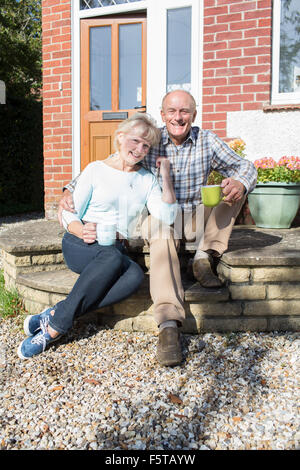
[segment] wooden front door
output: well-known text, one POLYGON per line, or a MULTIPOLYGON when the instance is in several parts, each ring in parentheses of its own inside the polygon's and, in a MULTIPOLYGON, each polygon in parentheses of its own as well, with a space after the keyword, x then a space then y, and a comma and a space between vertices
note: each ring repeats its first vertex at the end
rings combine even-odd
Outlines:
POLYGON ((113 143, 114 137, 114 132, 122 120, 138 111, 146 111, 146 15, 138 14, 127 16, 120 16, 81 20, 81 170, 91 161, 106 159, 109 154, 115 151, 113 143))

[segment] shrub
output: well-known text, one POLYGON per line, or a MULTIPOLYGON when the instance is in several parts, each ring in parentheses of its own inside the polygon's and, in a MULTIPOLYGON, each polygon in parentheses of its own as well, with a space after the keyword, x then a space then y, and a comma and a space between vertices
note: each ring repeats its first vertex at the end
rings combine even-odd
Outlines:
POLYGON ((43 158, 42 103, 32 98, 23 99, 19 98, 9 99, 7 105, 0 105, 0 138, 1 160, 0 185, 0 216, 9 215, 30 211, 38 211, 43 210, 44 199, 43 182, 43 158))

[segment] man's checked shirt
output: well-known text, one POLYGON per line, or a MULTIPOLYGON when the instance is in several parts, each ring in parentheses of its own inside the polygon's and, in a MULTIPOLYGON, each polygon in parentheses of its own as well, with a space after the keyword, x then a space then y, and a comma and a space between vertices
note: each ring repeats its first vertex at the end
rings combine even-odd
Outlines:
MULTIPOLYGON (((168 134, 166 127, 161 128, 162 137, 158 146, 151 148, 148 154, 144 159, 143 164, 148 170, 157 175, 161 187, 162 185, 162 180, 156 167, 156 160, 159 156, 168 158, 171 163, 171 177, 173 182, 178 204, 185 210, 191 210, 196 206, 201 203, 201 186, 206 185, 208 177, 212 170, 216 170, 226 177, 231 177, 241 182, 245 187, 247 193, 255 187, 257 175, 256 169, 252 162, 240 157, 225 143, 220 138, 210 131, 201 129, 197 127, 192 127, 188 136, 182 145, 176 146, 171 140, 168 134)), ((76 177, 66 188, 73 192, 76 182, 76 177)))

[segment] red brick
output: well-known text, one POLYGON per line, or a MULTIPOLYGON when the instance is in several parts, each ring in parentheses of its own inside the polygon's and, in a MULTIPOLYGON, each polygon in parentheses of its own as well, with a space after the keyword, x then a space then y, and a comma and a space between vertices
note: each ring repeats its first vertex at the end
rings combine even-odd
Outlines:
POLYGON ((218 77, 233 76, 237 76, 241 75, 241 68, 239 67, 228 67, 224 68, 221 68, 216 70, 216 76, 218 77))
POLYGON ((230 6, 230 12, 239 12, 244 11, 255 10, 256 8, 256 1, 251 2, 247 1, 247 2, 244 1, 243 3, 235 4, 230 6))
POLYGON ((254 101, 254 94, 235 94, 237 95, 233 95, 229 96, 229 101, 230 103, 235 102, 243 102, 254 101))
POLYGON ((223 86, 221 87, 216 87, 215 93, 218 94, 237 94, 241 93, 241 86, 223 86))
POLYGON ((227 85, 227 78, 208 78, 203 80, 203 86, 218 86, 227 85))
POLYGON ((270 70, 270 66, 266 65, 256 65, 252 66, 249 66, 245 67, 244 72, 245 75, 250 74, 257 74, 267 72, 271 71, 270 70))
POLYGON ((243 88, 243 92, 247 93, 248 92, 254 92, 256 93, 261 92, 265 92, 270 90, 270 84, 254 84, 250 85, 244 85, 243 88))
POLYGON ((237 66, 245 66, 252 65, 256 63, 256 58, 254 57, 241 57, 237 59, 231 59, 230 62, 230 66, 234 67, 237 66))
POLYGON ((242 50, 240 49, 227 49, 225 50, 216 52, 216 59, 230 58, 237 57, 241 57, 242 55, 242 50))
POLYGON ((252 19, 257 18, 255 19, 261 18, 265 18, 269 16, 271 16, 271 9, 264 9, 266 10, 261 9, 257 9, 253 11, 249 11, 244 13, 244 17, 247 21, 247 19, 252 19))
POLYGON ((243 102, 242 107, 244 111, 251 110, 257 110, 262 109, 262 103, 258 102, 255 102, 251 103, 244 103, 243 102))
POLYGON ((204 8, 204 16, 206 17, 211 16, 215 16, 225 14, 228 12, 228 7, 225 5, 223 6, 211 8, 204 8))
POLYGON ((206 113, 205 116, 206 120, 211 121, 222 121, 226 120, 226 113, 206 113))
POLYGON ((254 28, 258 25, 257 24, 255 20, 247 20, 249 21, 245 21, 235 22, 230 24, 230 30, 244 30, 254 28))
POLYGON ((221 15, 217 17, 217 24, 223 23, 227 23, 229 24, 235 22, 241 22, 242 18, 242 15, 239 13, 235 14, 231 14, 221 15))
POLYGON ((244 37, 246 38, 255 37, 255 38, 259 37, 263 37, 265 36, 270 37, 272 33, 271 30, 271 28, 254 28, 244 31, 244 37))
POLYGON ((243 35, 242 31, 227 31, 225 32, 221 32, 216 34, 216 41, 241 39, 243 36, 243 35))
POLYGON ((205 26, 204 29, 204 34, 208 34, 221 32, 224 31, 228 31, 229 27, 229 25, 225 23, 223 24, 215 25, 205 26))
POLYGON ((207 68, 211 68, 218 69, 216 68, 226 67, 227 65, 227 61, 225 60, 212 60, 210 61, 206 61, 204 65, 207 68))
POLYGON ((228 82, 229 85, 240 84, 253 83, 254 79, 254 76, 248 75, 243 75, 239 76, 229 77, 228 82))
POLYGON ((221 103, 226 103, 228 98, 227 97, 226 95, 219 95, 211 94, 209 95, 204 95, 203 94, 202 101, 204 104, 221 103))
POLYGON ((223 41, 224 42, 211 41, 204 43, 204 51, 213 51, 221 49, 226 49, 227 45, 227 43, 223 41))
POLYGON ((233 103, 227 104, 229 103, 224 103, 222 104, 216 104, 215 107, 215 111, 218 112, 225 112, 240 111, 241 109, 241 104, 239 103, 233 103))
POLYGON ((256 56, 260 55, 269 54, 271 51, 269 47, 259 46, 261 47, 258 47, 244 48, 244 52, 245 56, 252 56, 252 55, 256 56))

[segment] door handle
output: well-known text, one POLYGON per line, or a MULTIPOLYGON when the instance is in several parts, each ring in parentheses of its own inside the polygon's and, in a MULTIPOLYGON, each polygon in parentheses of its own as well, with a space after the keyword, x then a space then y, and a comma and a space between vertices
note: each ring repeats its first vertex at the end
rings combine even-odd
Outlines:
POLYGON ((146 112, 146 106, 135 106, 134 109, 145 109, 146 112))

